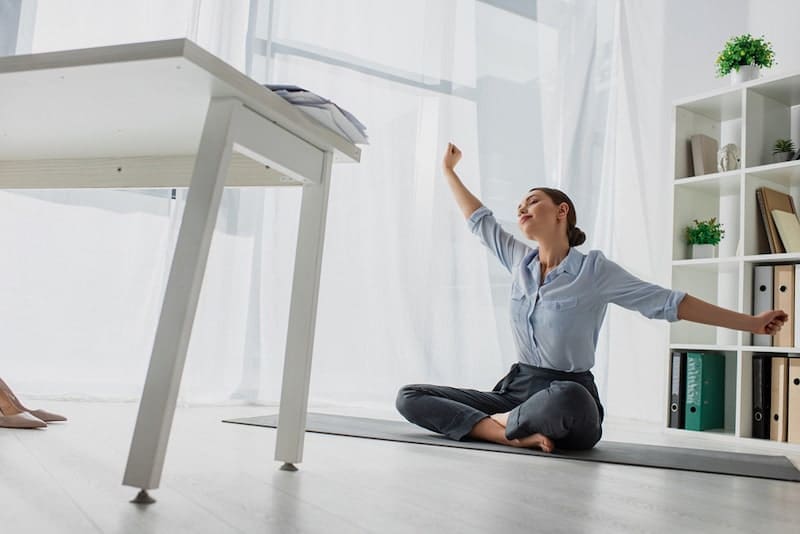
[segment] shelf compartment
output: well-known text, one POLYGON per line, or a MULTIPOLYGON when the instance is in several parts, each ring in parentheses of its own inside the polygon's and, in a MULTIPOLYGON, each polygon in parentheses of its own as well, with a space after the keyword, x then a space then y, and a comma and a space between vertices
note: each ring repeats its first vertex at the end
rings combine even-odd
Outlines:
MULTIPOLYGON (((678 179, 687 177, 698 176, 694 168, 691 145, 691 136, 698 134, 704 134, 716 140, 718 145, 718 149, 730 143, 734 144, 741 150, 743 143, 743 124, 742 103, 743 93, 739 90, 714 96, 695 102, 682 104, 675 108, 675 145, 674 178, 678 179)), ((717 171, 713 168, 712 173, 704 173, 711 174, 717 171)), ((740 167, 744 164, 740 162, 740 167)))
MULTIPOLYGON (((693 296, 716 305, 739 311, 741 306, 740 283, 739 279, 742 265, 740 261, 723 261, 694 260, 683 262, 673 262, 671 288, 684 291, 693 296)), ((670 345, 675 346, 738 346, 741 341, 740 332, 725 328, 685 321, 678 321, 670 325, 670 345)))
MULTIPOLYGON (((725 357, 724 398, 724 427, 720 429, 712 429, 701 431, 696 431, 684 429, 675 429, 698 434, 737 435, 738 411, 740 394, 737 383, 738 364, 739 360, 737 349, 732 347, 727 350, 719 346, 708 346, 699 348, 703 346, 681 345, 671 345, 670 357, 673 351, 690 352, 700 352, 721 354, 725 357)), ((671 387, 671 365, 669 375, 668 388, 671 387)), ((667 392, 667 398, 671 398, 671 391, 667 392)), ((667 418, 667 425, 669 421, 669 412, 667 418)))
POLYGON ((723 238, 717 248, 717 254, 719 258, 734 257, 740 253, 740 235, 741 185, 742 175, 738 170, 706 177, 682 179, 674 183, 673 226, 673 260, 683 260, 691 258, 691 247, 686 243, 685 230, 695 220, 707 220, 713 217, 722 224, 725 231, 723 238))
POLYGON ((772 81, 763 80, 754 87, 749 87, 748 91, 756 92, 762 96, 769 98, 785 106, 790 107, 800 105, 800 75, 796 75, 783 77, 772 81))
POLYGON ((800 139, 800 102, 796 98, 797 88, 788 89, 787 80, 800 84, 800 78, 790 78, 754 87, 749 87, 746 91, 746 121, 744 165, 751 168, 774 163, 772 152, 775 140, 790 138, 797 144, 800 139))
MULTIPOLYGON (((743 252, 745 257, 760 256, 781 258, 777 261, 789 260, 793 256, 800 256, 796 254, 771 254, 764 225, 755 192, 761 187, 765 187, 788 194, 793 198, 796 206, 800 197, 800 161, 789 164, 771 165, 769 169, 758 171, 747 171, 744 178, 743 216, 742 223, 744 229, 743 236, 743 252)), ((770 262, 766 259, 756 261, 770 262)))

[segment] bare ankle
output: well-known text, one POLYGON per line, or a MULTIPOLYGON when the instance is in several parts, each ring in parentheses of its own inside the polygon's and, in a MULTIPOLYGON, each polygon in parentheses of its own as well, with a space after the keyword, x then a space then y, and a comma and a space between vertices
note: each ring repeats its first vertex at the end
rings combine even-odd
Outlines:
POLYGON ((491 417, 485 417, 473 427, 469 434, 472 437, 501 444, 515 446, 513 443, 514 440, 508 440, 505 436, 505 427, 491 417))

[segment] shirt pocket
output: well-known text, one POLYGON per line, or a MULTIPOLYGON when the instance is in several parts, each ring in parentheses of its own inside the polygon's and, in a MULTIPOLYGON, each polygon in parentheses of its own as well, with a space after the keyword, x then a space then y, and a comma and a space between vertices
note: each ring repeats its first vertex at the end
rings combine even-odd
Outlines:
POLYGON ((528 321, 529 303, 529 298, 523 289, 518 286, 514 283, 511 284, 511 318, 513 323, 521 327, 526 325, 528 321))
POLYGON ((557 299, 549 299, 545 300, 543 299, 539 301, 539 305, 543 308, 552 311, 565 311, 576 307, 578 302, 578 298, 573 296, 574 297, 565 297, 557 299))

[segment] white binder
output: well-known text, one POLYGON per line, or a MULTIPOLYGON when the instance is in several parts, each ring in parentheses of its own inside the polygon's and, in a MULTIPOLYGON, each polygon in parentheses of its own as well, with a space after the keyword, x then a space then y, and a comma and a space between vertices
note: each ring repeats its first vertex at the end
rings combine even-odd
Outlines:
MULTIPOLYGON (((754 268, 753 308, 753 316, 773 309, 773 267, 770 265, 762 265, 754 268)), ((752 334, 752 344, 755 346, 772 346, 772 336, 764 334, 752 334)))

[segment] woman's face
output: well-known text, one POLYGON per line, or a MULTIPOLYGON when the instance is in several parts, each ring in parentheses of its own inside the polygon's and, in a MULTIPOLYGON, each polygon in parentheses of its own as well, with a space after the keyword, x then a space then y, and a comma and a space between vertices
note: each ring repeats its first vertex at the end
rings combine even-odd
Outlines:
POLYGON ((518 224, 523 234, 531 240, 537 240, 537 236, 541 237, 553 232, 557 225, 560 214, 563 210, 565 219, 568 207, 566 203, 562 203, 562 206, 557 206, 548 195, 540 191, 536 190, 531 192, 524 198, 517 208, 518 224))

